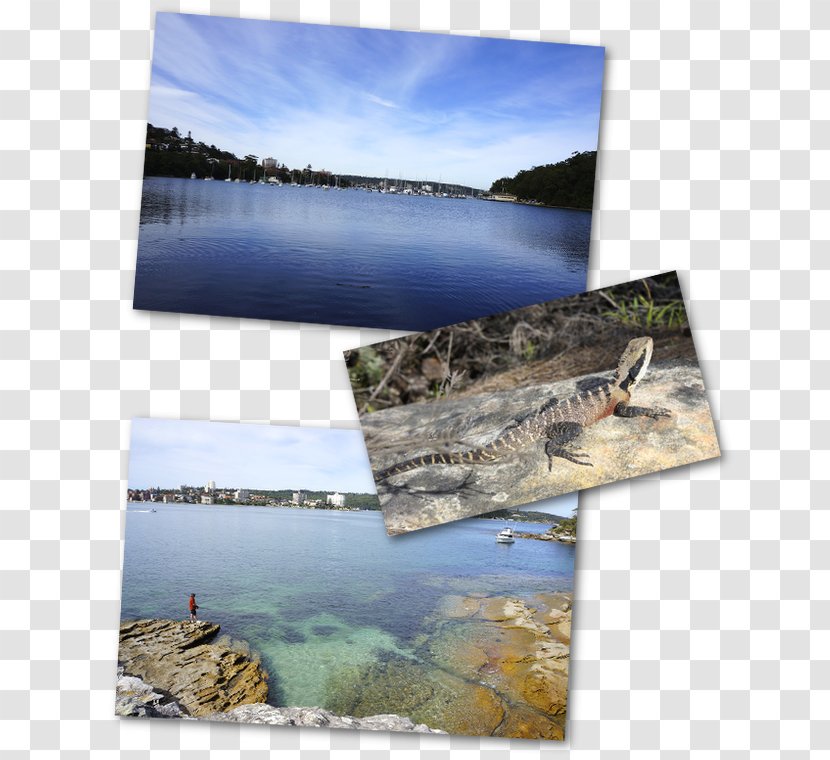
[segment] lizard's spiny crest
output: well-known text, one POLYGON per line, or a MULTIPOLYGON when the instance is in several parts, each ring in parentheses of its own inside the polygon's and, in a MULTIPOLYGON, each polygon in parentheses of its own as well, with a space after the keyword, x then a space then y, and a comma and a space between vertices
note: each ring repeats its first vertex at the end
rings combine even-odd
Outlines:
POLYGON ((615 375, 615 379, 623 390, 630 391, 644 375, 649 365, 653 350, 653 340, 649 337, 642 337, 631 340, 621 356, 615 375))

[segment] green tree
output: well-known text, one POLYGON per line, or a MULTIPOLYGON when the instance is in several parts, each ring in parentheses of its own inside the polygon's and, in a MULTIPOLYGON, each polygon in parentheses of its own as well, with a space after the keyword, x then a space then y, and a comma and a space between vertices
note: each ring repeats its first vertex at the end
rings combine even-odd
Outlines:
POLYGON ((490 193, 510 193, 525 201, 534 201, 545 205, 585 209, 592 209, 596 166, 596 152, 576 152, 567 159, 557 163, 533 167, 528 170, 521 170, 514 178, 504 177, 498 179, 491 184, 490 193))

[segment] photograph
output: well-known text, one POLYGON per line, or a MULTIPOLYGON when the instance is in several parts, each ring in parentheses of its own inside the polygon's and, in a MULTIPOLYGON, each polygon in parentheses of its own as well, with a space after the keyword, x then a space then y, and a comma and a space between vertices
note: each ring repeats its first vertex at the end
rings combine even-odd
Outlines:
POLYGON ((524 510, 507 510, 406 536, 386 535, 360 431, 233 423, 135 419, 131 431, 115 714, 124 716, 560 740, 565 736, 578 501, 573 494, 524 510))
POLYGON ((401 533, 716 457, 721 455, 676 272, 671 272, 344 352, 346 363, 388 533, 401 533))
POLYGON ((156 13, 133 307, 144 310, 419 331, 581 292, 586 287, 605 51, 599 46, 168 13, 156 13))

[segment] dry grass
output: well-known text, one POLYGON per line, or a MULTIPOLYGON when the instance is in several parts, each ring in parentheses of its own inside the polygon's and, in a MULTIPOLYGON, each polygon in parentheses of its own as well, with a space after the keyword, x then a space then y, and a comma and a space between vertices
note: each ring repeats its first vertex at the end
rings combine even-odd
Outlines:
POLYGON ((655 361, 695 357, 678 281, 674 272, 463 323, 347 352, 350 378, 360 413, 432 399, 462 397, 612 370, 628 339, 650 334, 655 340, 655 361))

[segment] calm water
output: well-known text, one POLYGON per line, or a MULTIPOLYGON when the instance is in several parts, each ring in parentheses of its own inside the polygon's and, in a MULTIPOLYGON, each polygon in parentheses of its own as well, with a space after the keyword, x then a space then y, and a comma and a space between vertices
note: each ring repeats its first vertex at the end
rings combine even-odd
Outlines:
MULTIPOLYGON (((364 668, 388 658, 405 657, 420 667, 415 639, 429 634, 438 603, 447 594, 513 594, 521 596, 542 592, 572 590, 574 548, 568 545, 518 539, 514 545, 496 544, 494 538, 503 523, 487 520, 469 520, 393 538, 387 537, 379 512, 345 513, 280 508, 162 505, 128 504, 121 618, 154 617, 185 619, 188 593, 196 592, 201 618, 221 624, 223 633, 245 640, 260 653, 270 676, 270 700, 276 704, 328 706, 331 673, 342 668, 364 668)), ((522 530, 544 530, 546 526, 522 524, 522 530)))
POLYGON ((134 302, 135 308, 307 322, 422 330, 581 292, 586 284, 591 212, 539 208, 503 203, 285 186, 277 187, 184 179, 146 178, 144 182, 134 302))

